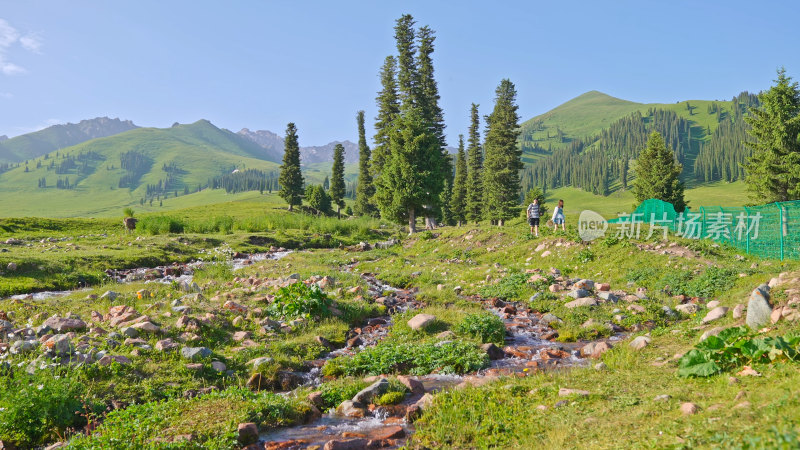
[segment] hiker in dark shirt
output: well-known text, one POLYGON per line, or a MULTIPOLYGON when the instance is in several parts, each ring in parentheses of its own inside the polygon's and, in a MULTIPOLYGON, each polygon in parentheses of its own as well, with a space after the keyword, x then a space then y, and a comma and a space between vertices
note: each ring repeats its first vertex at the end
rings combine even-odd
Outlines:
POLYGON ((528 222, 530 226, 530 232, 537 237, 539 236, 540 209, 538 199, 534 199, 532 203, 528 206, 527 210, 527 214, 528 222))

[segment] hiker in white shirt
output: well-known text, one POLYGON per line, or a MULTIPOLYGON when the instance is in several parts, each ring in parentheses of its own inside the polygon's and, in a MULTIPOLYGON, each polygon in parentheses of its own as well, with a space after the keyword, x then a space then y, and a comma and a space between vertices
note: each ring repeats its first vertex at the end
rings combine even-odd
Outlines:
POLYGON ((557 231, 559 223, 561 226, 563 231, 565 231, 565 220, 563 207, 564 203, 563 200, 559 200, 558 205, 554 209, 552 219, 554 226, 554 231, 557 231))

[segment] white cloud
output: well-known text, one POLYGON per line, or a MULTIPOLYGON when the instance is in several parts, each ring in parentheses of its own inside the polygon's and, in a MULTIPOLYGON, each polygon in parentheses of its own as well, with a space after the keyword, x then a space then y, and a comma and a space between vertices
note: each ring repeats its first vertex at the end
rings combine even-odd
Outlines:
POLYGON ((0 19, 0 49, 9 47, 13 44, 19 39, 19 35, 18 31, 14 28, 4 19, 0 19))
POLYGON ((19 41, 23 48, 32 52, 39 54, 42 46, 42 39, 37 33, 31 33, 27 35, 20 38, 19 41))
POLYGON ((27 73, 24 68, 8 60, 8 54, 15 44, 19 44, 25 50, 35 53, 39 53, 42 46, 42 38, 36 33, 29 33, 22 37, 20 32, 3 19, 0 19, 0 73, 7 75, 17 75, 27 73))
POLYGON ((9 62, 5 60, 2 54, 0 54, 0 72, 6 75, 17 75, 25 73, 26 71, 24 68, 13 63, 9 62))

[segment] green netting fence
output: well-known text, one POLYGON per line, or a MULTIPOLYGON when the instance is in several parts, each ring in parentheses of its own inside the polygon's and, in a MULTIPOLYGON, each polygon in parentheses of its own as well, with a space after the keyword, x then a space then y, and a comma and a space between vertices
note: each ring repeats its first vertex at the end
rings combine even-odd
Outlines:
POLYGON ((756 206, 738 207, 704 206, 692 211, 687 208, 684 212, 678 214, 670 203, 655 199, 649 199, 639 205, 633 213, 621 215, 607 222, 616 224, 627 232, 633 233, 636 224, 651 226, 649 233, 656 229, 667 229, 677 235, 694 239, 711 239, 718 242, 723 242, 738 248, 748 254, 771 259, 800 259, 800 201, 779 202, 756 206))

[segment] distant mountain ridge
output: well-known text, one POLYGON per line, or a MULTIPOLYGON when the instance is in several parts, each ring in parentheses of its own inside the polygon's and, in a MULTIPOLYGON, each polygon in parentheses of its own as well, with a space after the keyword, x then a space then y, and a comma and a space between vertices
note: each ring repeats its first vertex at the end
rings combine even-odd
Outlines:
MULTIPOLYGON (((333 150, 337 144, 342 144, 345 149, 345 163, 354 163, 358 162, 358 145, 348 140, 343 141, 334 141, 324 145, 318 146, 300 146, 301 159, 301 163, 306 164, 329 162, 333 162, 333 150)), ((273 159, 270 160, 281 163, 284 151, 284 139, 275 133, 268 130, 262 130, 252 131, 247 128, 244 128, 237 133, 263 147, 273 159)))
POLYGON ((71 123, 54 125, 38 131, 11 138, 0 138, 0 162, 15 163, 35 158, 62 148, 73 146, 93 139, 111 136, 140 127, 129 120, 122 120, 118 118, 98 117, 93 119, 83 120, 76 124, 71 123))

